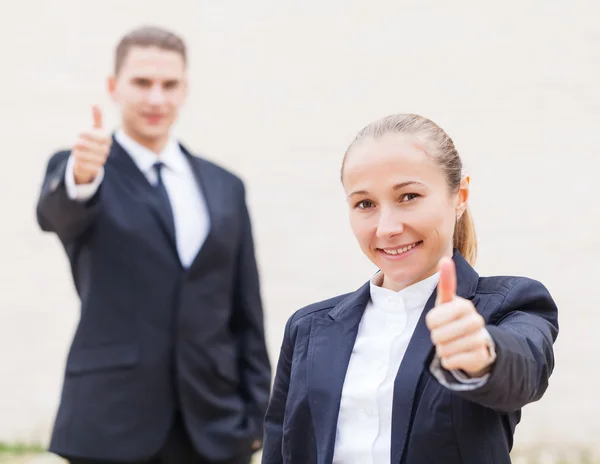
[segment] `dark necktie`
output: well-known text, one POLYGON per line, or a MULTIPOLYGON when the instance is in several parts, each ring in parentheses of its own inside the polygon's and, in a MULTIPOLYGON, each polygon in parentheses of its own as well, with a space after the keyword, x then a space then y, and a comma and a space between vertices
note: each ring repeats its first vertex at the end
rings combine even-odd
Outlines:
POLYGON ((161 209, 161 212, 168 228, 170 234, 173 240, 176 241, 174 218, 168 194, 163 182, 162 175, 162 169, 165 165, 161 162, 157 162, 152 166, 155 170, 157 178, 157 182, 155 188, 159 205, 161 209))

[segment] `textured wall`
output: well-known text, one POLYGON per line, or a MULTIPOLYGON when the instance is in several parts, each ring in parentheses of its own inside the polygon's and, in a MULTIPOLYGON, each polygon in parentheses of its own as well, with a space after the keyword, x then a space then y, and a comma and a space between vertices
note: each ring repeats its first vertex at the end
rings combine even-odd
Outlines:
POLYGON ((114 125, 117 117, 106 96, 104 78, 112 63, 112 50, 122 32, 148 22, 170 27, 182 33, 190 46, 192 90, 176 132, 189 147, 238 172, 247 184, 261 270, 272 360, 276 362, 284 321, 299 306, 358 287, 373 272, 351 237, 338 175, 341 154, 358 129, 370 120, 394 112, 418 112, 435 120, 453 136, 472 176, 472 206, 480 238, 479 273, 524 274, 543 281, 561 306, 561 333, 556 345, 557 367, 544 400, 526 408, 517 436, 518 445, 600 446, 600 402, 595 400, 600 377, 596 364, 599 354, 596 329, 600 323, 600 310, 592 298, 598 279, 600 209, 597 194, 600 56, 599 3, 591 0, 484 3, 472 1, 408 0, 278 2, 274 0, 174 1, 138 0, 94 2, 25 0, 13 3, 0 17, 3 58, 0 99, 3 125, 3 167, 0 171, 1 250, 0 347, 3 368, 0 385, 0 440, 47 440, 56 407, 65 357, 78 312, 67 263, 57 240, 38 231, 33 209, 48 154, 70 143, 79 129, 90 124, 90 104, 100 101, 114 125))

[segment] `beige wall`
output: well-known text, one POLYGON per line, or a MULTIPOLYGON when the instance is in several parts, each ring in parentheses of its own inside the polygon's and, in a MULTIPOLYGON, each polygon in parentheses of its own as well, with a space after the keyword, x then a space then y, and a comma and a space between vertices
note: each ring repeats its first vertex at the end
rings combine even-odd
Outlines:
POLYGON ((89 2, 70 0, 22 0, 5 9, 0 18, 3 65, 0 72, 3 162, 0 172, 1 242, 0 341, 0 440, 47 440, 57 402, 65 356, 78 314, 67 262, 56 238, 39 233, 34 218, 34 207, 46 159, 53 150, 69 144, 78 130, 90 123, 90 104, 100 101, 114 124, 117 118, 104 93, 104 77, 111 65, 113 45, 126 29, 148 22, 174 28, 186 37, 191 51, 192 95, 176 131, 188 146, 237 171, 247 183, 261 269, 272 359, 275 364, 284 321, 299 306, 358 287, 373 272, 350 236, 338 173, 341 155, 357 130, 370 120, 394 112, 418 112, 435 120, 453 136, 473 179, 472 206, 480 238, 479 273, 524 274, 544 281, 561 307, 561 333, 556 346, 557 366, 548 392, 541 402, 527 407, 517 435, 518 445, 600 446, 600 417, 597 327, 600 323, 600 309, 590 293, 598 287, 600 204, 597 194, 600 144, 597 127, 600 116, 600 35, 597 27, 600 5, 596 0, 491 2, 427 0, 343 0, 284 2, 274 0, 172 1, 140 0, 89 2))

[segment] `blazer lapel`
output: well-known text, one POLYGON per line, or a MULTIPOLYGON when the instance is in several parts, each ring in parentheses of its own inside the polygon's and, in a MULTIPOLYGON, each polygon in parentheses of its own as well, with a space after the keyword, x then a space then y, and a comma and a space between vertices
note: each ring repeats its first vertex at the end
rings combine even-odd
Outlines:
POLYGON ((146 177, 127 153, 116 140, 113 135, 113 142, 110 157, 124 180, 129 184, 136 199, 148 205, 161 231, 175 255, 179 256, 176 243, 176 238, 172 235, 170 227, 168 225, 168 220, 165 216, 166 213, 160 205, 156 197, 156 193, 146 177))
POLYGON ((205 161, 192 155, 184 146, 180 145, 182 151, 186 156, 193 172, 199 189, 206 203, 209 220, 209 231, 205 241, 198 251, 189 268, 190 270, 198 264, 201 253, 205 250, 209 248, 210 241, 213 240, 216 230, 217 232, 223 206, 223 202, 227 199, 223 181, 215 175, 205 161))
MULTIPOLYGON (((430 337, 430 333, 425 322, 426 313, 434 307, 437 292, 437 288, 428 299, 406 351, 395 379, 392 421, 392 435, 391 452, 392 464, 399 464, 403 456, 412 421, 412 413, 417 406, 415 400, 419 379, 424 372, 428 372, 429 368, 427 361, 431 358, 434 347, 430 337)), ((479 276, 456 249, 453 256, 456 267, 457 275, 457 295, 467 299, 474 298, 479 276)))
POLYGON ((358 290, 349 296, 332 309, 326 317, 322 318, 317 317, 313 318, 309 340, 307 376, 308 396, 314 429, 319 463, 331 462, 333 458, 338 415, 343 385, 347 369, 361 319, 370 295, 368 282, 358 290))

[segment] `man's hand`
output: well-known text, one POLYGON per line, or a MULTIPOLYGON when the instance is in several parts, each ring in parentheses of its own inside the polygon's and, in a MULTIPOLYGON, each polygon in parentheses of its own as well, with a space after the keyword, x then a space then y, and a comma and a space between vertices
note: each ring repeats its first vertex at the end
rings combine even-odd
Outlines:
POLYGON ((109 153, 112 141, 110 135, 104 132, 103 128, 102 113, 98 106, 93 106, 93 125, 92 129, 81 132, 77 140, 72 149, 72 155, 74 159, 74 178, 76 184, 86 184, 93 181, 105 163, 109 153))
POLYGON ((471 301, 456 296, 456 272, 453 260, 449 258, 443 258, 439 265, 440 276, 437 289, 436 306, 426 314, 426 323, 431 333, 431 338, 443 367, 448 370, 461 370, 471 377, 479 377, 490 371, 494 359, 489 349, 489 338, 483 317, 479 314, 471 301))

